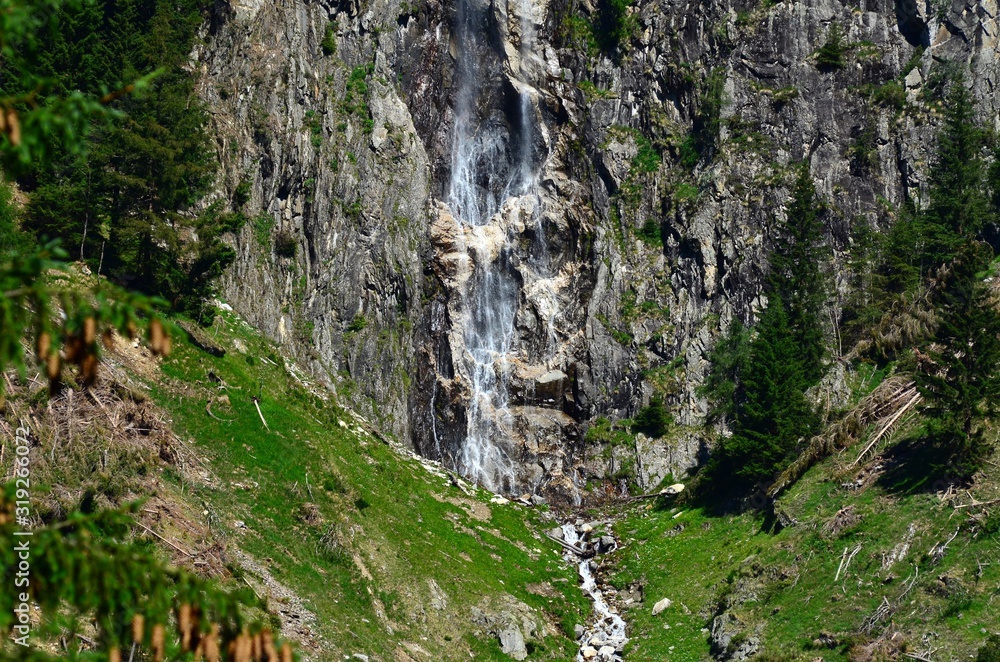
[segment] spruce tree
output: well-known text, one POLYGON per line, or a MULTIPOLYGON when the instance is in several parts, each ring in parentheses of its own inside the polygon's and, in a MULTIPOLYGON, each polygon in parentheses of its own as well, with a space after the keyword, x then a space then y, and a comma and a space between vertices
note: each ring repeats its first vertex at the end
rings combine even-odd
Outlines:
POLYGON ((803 371, 798 343, 790 327, 787 313, 780 296, 774 294, 759 322, 742 370, 733 423, 733 435, 722 443, 718 467, 728 479, 734 479, 744 488, 771 477, 787 465, 798 441, 815 430, 817 416, 803 394, 809 382, 803 371))
POLYGON ((929 359, 917 374, 917 385, 924 399, 928 439, 942 449, 949 462, 949 470, 959 477, 971 477, 993 450, 985 437, 981 424, 984 418, 996 416, 1000 402, 1000 313, 987 285, 981 279, 982 269, 988 266, 993 251, 984 243, 969 241, 962 246, 958 256, 950 263, 943 292, 940 296, 940 324, 929 352, 929 359))
POLYGON ((986 171, 982 157, 985 135, 975 118, 974 101, 961 76, 957 76, 950 84, 944 103, 944 124, 938 135, 937 153, 929 173, 930 204, 921 216, 924 245, 922 253, 924 273, 939 267, 957 254, 965 242, 978 237, 988 216, 990 204, 984 189, 986 171))
POLYGON ((944 125, 939 133, 938 152, 929 176, 931 202, 921 219, 925 242, 923 257, 929 275, 937 282, 935 301, 939 322, 933 341, 928 346, 929 360, 923 361, 915 379, 925 401, 927 439, 944 451, 951 472, 960 477, 970 477, 992 451, 981 426, 983 419, 997 415, 1000 392, 1000 318, 994 298, 983 280, 993 258, 993 249, 980 238, 987 223, 993 220, 985 168, 981 154, 985 134, 975 122, 973 101, 960 76, 951 81, 946 100, 944 125))
POLYGON ((738 323, 712 353, 713 367, 701 392, 712 401, 710 419, 728 418, 733 434, 721 444, 709 470, 717 482, 743 489, 770 478, 787 466, 800 439, 813 433, 817 423, 816 413, 805 397, 805 391, 821 379, 826 350, 821 319, 827 288, 822 266, 827 256, 823 243, 822 211, 807 165, 802 165, 796 181, 785 221, 781 223, 765 289, 769 302, 751 336, 738 323))
POLYGON ((37 65, 52 81, 55 89, 100 96, 153 71, 159 71, 144 94, 123 96, 113 102, 114 117, 93 127, 85 156, 68 150, 51 165, 36 168, 21 184, 31 194, 25 226, 39 237, 58 238, 83 260, 142 291, 167 298, 179 311, 199 316, 202 302, 211 289, 204 275, 221 271, 232 257, 218 249, 214 228, 203 219, 193 222, 187 211, 208 189, 216 168, 206 127, 208 114, 195 96, 193 79, 185 67, 194 35, 210 3, 205 0, 101 1, 62 8, 58 13, 58 28, 46 33, 37 53, 37 65), (95 230, 103 221, 111 231, 107 245, 95 230), (197 245, 180 239, 197 229, 197 245), (219 269, 204 262, 220 258, 219 269), (190 265, 201 265, 195 274, 190 265))
POLYGON ((803 163, 798 175, 785 221, 781 224, 775 249, 771 256, 770 273, 767 290, 769 297, 777 297, 782 301, 786 311, 790 333, 799 350, 799 358, 806 387, 816 384, 823 375, 823 363, 826 353, 822 320, 822 312, 827 293, 826 279, 822 269, 828 253, 823 244, 823 227, 820 217, 821 206, 817 199, 814 185, 807 166, 803 163))

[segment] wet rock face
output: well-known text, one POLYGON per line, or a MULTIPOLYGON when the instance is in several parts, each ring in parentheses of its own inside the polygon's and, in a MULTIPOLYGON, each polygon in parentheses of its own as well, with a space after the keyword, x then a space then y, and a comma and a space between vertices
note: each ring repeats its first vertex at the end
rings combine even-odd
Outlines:
POLYGON ((805 160, 831 208, 824 216, 838 266, 859 224, 882 230, 892 222, 890 211, 907 196, 919 196, 934 140, 936 116, 921 98, 936 57, 966 63, 982 117, 997 123, 997 2, 990 0, 933 7, 921 0, 873 0, 852 8, 829 0, 759 6, 720 1, 641 0, 635 3, 636 36, 614 57, 588 52, 565 18, 589 11, 565 0, 475 3, 475 40, 459 40, 459 2, 383 0, 235 1, 221 3, 193 57, 223 166, 215 198, 252 219, 233 241, 239 257, 223 281, 222 294, 246 319, 284 345, 304 366, 338 390, 341 399, 424 454, 457 462, 467 435, 473 390, 466 355, 477 309, 462 298, 465 286, 487 269, 503 269, 514 301, 509 353, 495 365, 497 382, 505 384, 509 435, 499 441, 515 467, 517 487, 573 493, 573 482, 609 476, 628 465, 644 487, 694 466, 709 450, 701 424, 707 406, 695 393, 708 367, 707 354, 734 318, 754 321, 777 217, 785 212, 792 164, 805 160), (476 62, 475 129, 501 138, 478 162, 503 161, 494 178, 475 179, 480 190, 495 195, 523 162, 537 178, 531 195, 511 195, 480 233, 463 228, 449 199, 463 63, 476 62), (665 440, 638 439, 634 448, 606 452, 583 443, 585 430, 598 417, 633 417, 654 393, 664 398, 676 422, 665 440), (719 129, 698 165, 681 164, 681 146, 693 130, 704 129, 713 88, 719 129), (836 23, 849 47, 840 70, 820 71, 813 56, 836 23), (906 101, 889 105, 861 92, 897 80, 906 101))

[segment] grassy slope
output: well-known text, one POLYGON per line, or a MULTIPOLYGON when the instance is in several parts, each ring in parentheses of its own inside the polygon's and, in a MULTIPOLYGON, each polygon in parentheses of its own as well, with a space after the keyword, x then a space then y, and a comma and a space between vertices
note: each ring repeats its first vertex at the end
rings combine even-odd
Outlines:
MULTIPOLYGON (((751 633, 759 625, 762 634, 761 659, 796 660, 900 659, 864 656, 859 646, 883 633, 901 632, 892 642, 898 653, 935 649, 934 661, 969 659, 987 637, 985 632, 1000 632, 1000 535, 996 520, 984 526, 968 517, 979 509, 955 510, 954 505, 970 502, 967 495, 943 500, 933 490, 919 454, 909 452, 898 466, 883 457, 884 470, 871 476, 859 490, 843 486, 859 476, 859 470, 846 471, 850 448, 843 459, 832 458, 814 468, 779 501, 781 509, 798 523, 773 534, 761 516, 752 513, 719 516, 690 505, 673 510, 633 509, 620 520, 616 531, 626 543, 618 554, 610 581, 621 588, 639 579, 645 583, 645 603, 627 613, 633 629, 629 660, 709 659, 709 630, 718 605, 725 600, 751 633), (882 619, 864 636, 858 632, 886 598, 895 610, 891 619, 882 619), (830 526, 839 510, 852 507, 858 519, 839 530, 830 526), (939 562, 928 555, 933 546, 948 540, 958 529, 958 534, 939 562), (834 582, 845 548, 849 552, 861 548, 838 581, 834 582), (658 617, 651 616, 651 605, 664 596, 675 603, 658 617), (906 540, 909 548, 902 559, 890 564, 884 560, 906 540), (823 633, 837 642, 829 647, 814 643, 823 633)), ((979 501, 1000 496, 995 468, 972 489, 979 501)))
POLYGON ((590 608, 577 586, 574 572, 561 561, 558 548, 539 533, 546 525, 537 512, 512 504, 490 504, 488 493, 477 491, 469 498, 444 476, 434 474, 358 428, 354 419, 293 376, 276 350, 235 316, 224 313, 209 332, 228 352, 216 359, 178 337, 173 355, 161 366, 165 378, 151 381, 154 399, 172 415, 175 432, 197 444, 218 478, 212 486, 187 485, 187 494, 211 512, 219 533, 262 562, 274 578, 297 592, 316 615, 321 660, 359 652, 387 660, 405 650, 416 659, 503 659, 495 636, 475 632, 471 607, 485 605, 491 595, 495 612, 506 594, 530 606, 549 623, 545 640, 529 643, 530 659, 570 659, 576 650, 564 635, 590 608), (431 580, 447 595, 443 610, 433 607, 431 580), (214 403, 211 411, 225 423, 206 414, 207 399, 227 394, 230 405, 214 403), (270 431, 265 430, 250 398, 258 393, 270 431), (208 377, 210 370, 228 386, 222 391, 208 377))

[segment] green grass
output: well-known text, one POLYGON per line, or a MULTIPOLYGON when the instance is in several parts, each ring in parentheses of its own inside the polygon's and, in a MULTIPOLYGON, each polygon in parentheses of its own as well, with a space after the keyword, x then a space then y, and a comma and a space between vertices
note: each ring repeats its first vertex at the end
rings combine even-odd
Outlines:
MULTIPOLYGON (((162 364, 165 378, 151 384, 155 400, 170 413, 177 434, 193 441, 207 458, 219 481, 210 486, 187 485, 188 497, 219 515, 219 533, 266 565, 275 578, 297 592, 316 615, 325 658, 357 652, 389 658, 402 642, 416 643, 437 659, 469 659, 470 651, 480 659, 503 659, 492 634, 476 634, 470 611, 488 596, 509 596, 529 606, 558 633, 560 624, 580 621, 590 608, 577 584, 574 571, 562 561, 558 547, 538 533, 546 524, 533 509, 488 503, 489 494, 478 490, 471 497, 368 433, 356 432, 358 424, 349 414, 298 381, 277 350, 230 313, 222 313, 211 332, 228 351, 224 358, 211 357, 178 338, 173 355, 162 364), (428 580, 434 580, 449 598, 445 610, 433 609, 428 580), (548 583, 560 597, 543 597, 527 591, 528 584, 548 583), (206 415, 207 398, 227 394, 231 406, 213 405, 212 411, 221 421, 206 415), (270 431, 265 429, 252 402, 257 395, 270 431), (210 370, 228 387, 221 391, 207 377, 210 370), (303 515, 312 509, 314 505, 320 521, 303 515), (238 519, 246 523, 246 529, 233 526, 238 519), (234 349, 239 339, 247 353, 234 349)), ((533 643, 532 660, 571 658, 575 644, 560 633, 533 643)))
MULTIPOLYGON (((925 489, 928 482, 908 475, 922 473, 919 457, 909 457, 912 462, 859 490, 850 490, 840 484, 853 478, 840 473, 835 458, 822 463, 780 499, 780 509, 798 523, 771 534, 772 524, 759 514, 716 515, 706 508, 681 504, 676 512, 641 508, 632 510, 617 524, 617 533, 626 543, 616 554, 616 569, 610 581, 621 588, 639 580, 645 585, 645 602, 626 613, 633 633, 628 660, 708 659, 710 621, 724 604, 746 624, 762 627, 762 650, 777 660, 850 660, 851 648, 879 636, 885 623, 867 636, 860 633, 864 621, 887 598, 896 608, 891 624, 901 631, 909 651, 918 650, 924 633, 937 632, 934 644, 955 658, 972 656, 990 633, 1000 630, 1000 565, 1000 542, 981 525, 925 489), (858 521, 837 531, 828 527, 838 512, 851 507, 858 521), (909 546, 906 557, 885 569, 883 559, 906 540, 909 546), (958 528, 958 535, 939 562, 927 555, 932 548, 952 536, 958 528), (849 552, 860 545, 860 550, 838 580, 834 581, 845 549, 849 552), (839 642, 833 649, 813 647, 821 633, 830 633, 839 642), (651 616, 651 606, 664 596, 675 603, 658 617, 651 616)), ((977 490, 995 490, 995 475, 980 484, 977 490)))

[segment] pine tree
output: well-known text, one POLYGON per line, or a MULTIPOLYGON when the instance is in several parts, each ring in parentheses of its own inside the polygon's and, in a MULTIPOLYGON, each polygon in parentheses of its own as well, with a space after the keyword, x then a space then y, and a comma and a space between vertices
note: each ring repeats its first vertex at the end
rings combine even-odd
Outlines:
POLYGON ((992 451, 981 426, 983 419, 997 415, 1000 395, 1000 314, 995 301, 983 279, 993 257, 993 249, 980 238, 988 222, 995 220, 986 181, 987 172, 981 154, 985 136, 975 120, 973 100, 960 76, 952 80, 946 99, 944 125, 939 134, 938 153, 929 176, 931 203, 921 218, 925 249, 922 257, 929 276, 937 280, 935 302, 940 324, 915 380, 924 398, 927 438, 945 452, 951 471, 961 477, 970 477, 992 451))
POLYGON ((789 328, 795 343, 799 345, 799 359, 807 387, 817 383, 822 376, 826 349, 822 319, 823 306, 827 296, 826 278, 822 269, 829 252, 823 245, 824 228, 820 218, 821 205, 816 198, 815 188, 807 164, 802 165, 793 190, 791 202, 785 220, 780 226, 777 245, 772 255, 767 289, 769 296, 776 296, 784 302, 789 328))
POLYGON ((926 428, 929 440, 944 450, 949 462, 949 470, 959 477, 971 477, 993 450, 985 438, 981 423, 983 419, 995 416, 1000 410, 1000 316, 996 302, 981 278, 981 271, 988 266, 993 251, 984 243, 969 241, 961 247, 959 255, 950 263, 945 286, 940 297, 940 325, 929 353, 930 359, 917 374, 916 381, 925 402, 926 428))
POLYGON ((749 349, 740 382, 733 422, 733 435, 722 443, 718 463, 723 475, 734 479, 744 488, 771 477, 787 465, 799 440, 812 433, 816 425, 816 414, 804 395, 808 382, 800 360, 800 349, 790 326, 786 311, 780 296, 775 295, 762 315, 749 349))
POLYGON ((974 101, 961 76, 957 76, 950 83, 944 103, 945 122, 938 136, 937 154, 929 173, 930 204, 921 216, 924 245, 921 257, 925 273, 940 266, 955 256, 964 243, 980 234, 987 218, 990 204, 984 189, 986 171, 982 156, 985 136, 975 117, 974 101))
POLYGON ((739 385, 747 361, 750 342, 750 332, 738 318, 733 320, 727 333, 716 344, 709 356, 711 368, 704 382, 698 389, 698 395, 707 399, 710 406, 708 416, 709 422, 725 421, 730 423, 740 403, 739 385))

